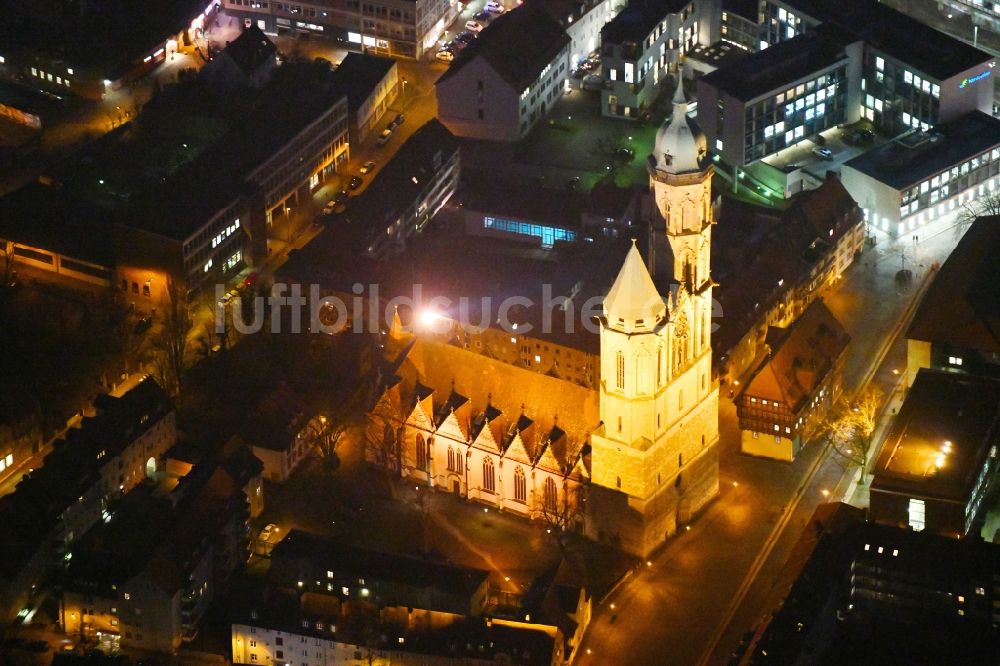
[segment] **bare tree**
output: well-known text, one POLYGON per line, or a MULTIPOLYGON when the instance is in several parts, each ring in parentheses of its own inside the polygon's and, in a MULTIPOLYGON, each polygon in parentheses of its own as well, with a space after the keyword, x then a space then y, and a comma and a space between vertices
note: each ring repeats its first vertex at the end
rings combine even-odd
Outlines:
POLYGON ((566 535, 577 523, 582 514, 584 498, 583 493, 583 487, 579 486, 574 489, 567 486, 562 494, 562 498, 558 498, 553 502, 543 502, 541 515, 547 526, 547 531, 553 535, 561 552, 565 555, 566 547, 566 535))
POLYGON ((398 477, 402 469, 402 445, 404 426, 407 417, 400 403, 393 392, 389 391, 381 396, 369 413, 365 431, 365 446, 372 452, 370 458, 380 468, 398 477))
POLYGON ((969 202, 962 204, 962 209, 958 215, 956 229, 963 232, 976 218, 980 217, 1000 215, 1000 191, 996 191, 977 198, 969 202))
POLYGON ((186 368, 186 356, 188 337, 192 327, 192 322, 189 310, 186 291, 183 285, 168 277, 163 300, 162 328, 156 335, 150 360, 163 387, 172 394, 179 391, 186 368))
POLYGON ((883 392, 878 387, 869 385, 853 403, 840 402, 828 417, 825 424, 830 434, 830 439, 836 454, 850 464, 856 465, 862 469, 862 484, 873 444, 873 435, 883 403, 883 392))
POLYGON ((324 469, 328 471, 334 471, 339 465, 339 458, 337 454, 337 448, 347 429, 346 421, 342 419, 329 419, 323 414, 310 421, 305 434, 309 439, 309 444, 312 451, 321 462, 324 469))

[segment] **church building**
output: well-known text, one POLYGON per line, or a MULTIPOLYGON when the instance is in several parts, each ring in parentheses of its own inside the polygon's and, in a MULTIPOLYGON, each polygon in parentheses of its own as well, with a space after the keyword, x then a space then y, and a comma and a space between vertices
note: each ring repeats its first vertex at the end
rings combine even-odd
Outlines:
POLYGON ((661 294, 634 242, 604 300, 600 317, 599 377, 593 387, 529 369, 456 343, 462 337, 455 329, 438 335, 405 333, 397 317, 386 341, 387 369, 383 374, 384 391, 371 415, 385 425, 384 446, 368 446, 368 461, 395 469, 401 476, 504 510, 548 521, 611 542, 640 557, 651 553, 718 493, 718 387, 712 376, 711 329, 713 283, 709 274, 712 224, 711 186, 712 168, 703 133, 688 115, 683 90, 678 84, 672 119, 659 130, 648 167, 653 198, 672 258, 673 293, 661 294))

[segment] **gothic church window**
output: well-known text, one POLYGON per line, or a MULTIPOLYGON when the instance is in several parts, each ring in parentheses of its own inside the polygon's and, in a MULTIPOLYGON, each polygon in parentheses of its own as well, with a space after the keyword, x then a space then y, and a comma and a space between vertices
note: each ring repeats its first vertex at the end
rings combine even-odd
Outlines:
POLYGON ((624 389, 625 385, 625 363, 624 356, 621 351, 616 352, 616 385, 618 389, 624 389))
POLYGON ((544 505, 546 510, 551 511, 556 510, 557 504, 557 489, 556 484, 553 478, 547 477, 544 484, 544 505))
POLYGON ((514 500, 521 502, 526 502, 526 481, 524 471, 519 465, 515 470, 514 475, 514 500))
POLYGON ((417 468, 423 471, 427 471, 428 465, 428 457, 429 448, 422 434, 418 433, 416 439, 416 454, 417 468))
POLYGON ((482 478, 484 490, 491 493, 495 492, 495 478, 494 467, 492 459, 484 456, 482 468, 482 478))

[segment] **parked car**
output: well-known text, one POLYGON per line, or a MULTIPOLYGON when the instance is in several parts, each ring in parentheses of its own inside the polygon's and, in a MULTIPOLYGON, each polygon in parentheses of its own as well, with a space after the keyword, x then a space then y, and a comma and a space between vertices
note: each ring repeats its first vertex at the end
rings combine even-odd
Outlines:
POLYGON ((371 172, 376 165, 376 161, 370 160, 365 162, 359 170, 360 174, 367 174, 371 172))
POLYGON ((480 23, 475 21, 471 20, 466 22, 465 29, 470 31, 474 33, 478 33, 482 31, 483 27, 480 23))
POLYGON ((828 148, 816 146, 812 150, 813 155, 820 158, 824 160, 833 160, 833 155, 832 151, 828 148))
POLYGON ((346 203, 350 197, 349 193, 345 190, 340 190, 335 196, 333 201, 337 207, 346 203))
POLYGON ((386 128, 379 135, 376 141, 379 146, 383 146, 387 144, 390 140, 393 133, 392 129, 386 128))
POLYGON ((577 79, 582 79, 587 73, 584 69, 575 69, 572 74, 572 78, 577 79))
POLYGON ((488 22, 493 15, 489 12, 484 9, 473 16, 476 21, 483 22, 488 22))
POLYGON ((389 127, 394 129, 400 125, 405 121, 405 115, 402 113, 398 113, 395 117, 390 123, 389 127))
POLYGON ((435 57, 438 61, 449 63, 454 60, 454 55, 451 50, 443 49, 437 53, 435 57))
POLYGON ((348 185, 348 189, 352 191, 358 189, 362 185, 363 181, 359 176, 353 176, 350 180, 348 185))
POLYGON ((503 6, 498 2, 491 0, 484 5, 484 10, 492 14, 502 14, 505 10, 503 6))
POLYGON ((477 35, 473 31, 465 30, 457 35, 455 38, 455 42, 461 42, 467 45, 472 43, 476 39, 477 35))
POLYGON ((332 199, 326 203, 322 211, 324 215, 332 215, 334 212, 337 205, 336 200, 332 199))
POLYGON ((278 531, 278 527, 273 523, 271 523, 266 525, 263 529, 260 534, 260 541, 264 542, 268 542, 278 531))
POLYGON ((588 90, 601 90, 603 87, 603 78, 597 74, 589 74, 583 77, 582 84, 583 89, 588 90))

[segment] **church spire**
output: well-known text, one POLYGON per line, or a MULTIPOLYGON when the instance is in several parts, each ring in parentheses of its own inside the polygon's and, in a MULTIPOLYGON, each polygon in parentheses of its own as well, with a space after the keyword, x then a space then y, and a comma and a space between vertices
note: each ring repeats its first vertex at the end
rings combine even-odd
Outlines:
POLYGON ((650 331, 665 315, 666 307, 649 273, 638 249, 633 240, 622 267, 613 285, 604 300, 604 313, 609 327, 630 332, 641 330, 650 331))

